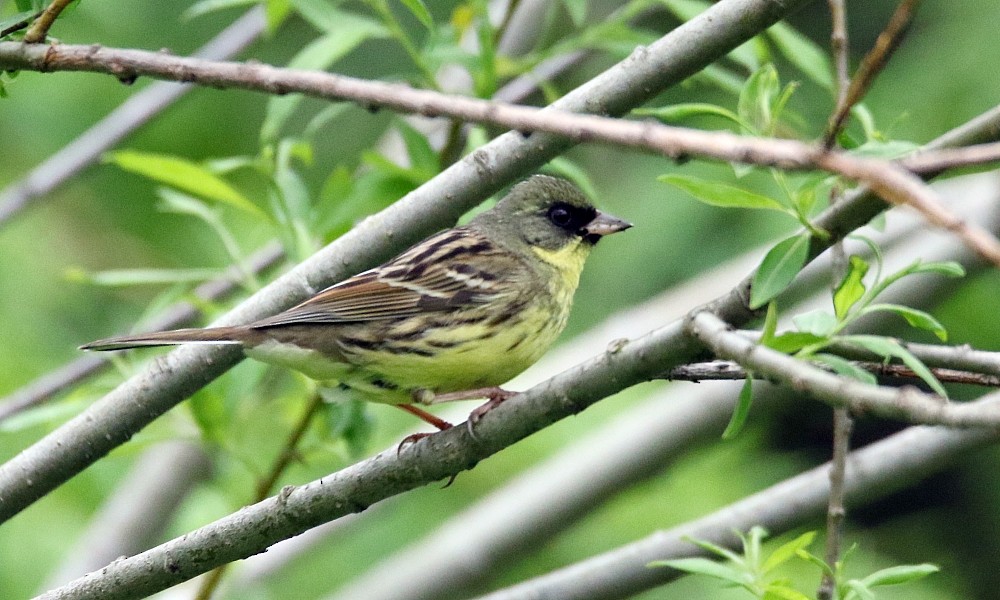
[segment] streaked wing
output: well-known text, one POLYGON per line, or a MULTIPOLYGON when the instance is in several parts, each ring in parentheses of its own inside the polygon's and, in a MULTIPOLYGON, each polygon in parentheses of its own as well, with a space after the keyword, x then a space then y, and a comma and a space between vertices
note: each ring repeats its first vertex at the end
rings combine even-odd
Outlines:
POLYGON ((518 287, 515 283, 529 276, 528 267, 512 253, 503 250, 474 230, 462 227, 442 232, 425 240, 384 265, 362 273, 326 289, 302 303, 281 313, 254 323, 252 327, 261 328, 293 324, 358 322, 400 318, 424 312, 432 312, 486 304, 506 294, 515 294, 518 287))

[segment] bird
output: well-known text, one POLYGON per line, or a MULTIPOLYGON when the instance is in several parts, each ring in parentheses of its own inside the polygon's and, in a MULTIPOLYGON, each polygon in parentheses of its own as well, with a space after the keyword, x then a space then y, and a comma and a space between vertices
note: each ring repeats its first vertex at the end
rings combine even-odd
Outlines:
MULTIPOLYGON (((437 232, 385 263, 333 285, 285 311, 244 325, 186 329, 113 337, 84 344, 81 350, 104 351, 181 344, 233 344, 242 346, 245 356, 300 371, 316 380, 353 390, 364 400, 396 405, 441 430, 453 425, 417 406, 475 398, 488 400, 471 412, 468 421, 469 431, 486 412, 514 394, 499 387, 537 361, 565 328, 585 260, 602 237, 628 229, 632 223, 597 210, 581 190, 566 179, 538 174, 518 183, 492 208, 475 216, 467 224, 437 232)), ((416 434, 403 441, 413 441, 430 434, 416 434)))

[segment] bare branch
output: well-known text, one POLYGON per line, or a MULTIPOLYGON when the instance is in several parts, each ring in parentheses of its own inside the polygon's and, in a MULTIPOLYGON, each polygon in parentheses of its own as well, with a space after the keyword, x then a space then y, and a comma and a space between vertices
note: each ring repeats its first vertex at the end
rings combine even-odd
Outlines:
MULTIPOLYGON (((734 361, 717 360, 716 361, 693 363, 673 368, 663 376, 665 380, 694 382, 711 381, 731 381, 746 380, 748 371, 734 361)), ((1000 376, 942 368, 928 367, 932 374, 943 383, 958 383, 976 385, 987 387, 1000 387, 1000 376)), ((911 369, 903 365, 874 362, 859 362, 857 366, 871 373, 882 377, 920 381, 920 377, 911 369)), ((766 379, 755 373, 756 378, 766 379)), ((814 365, 821 369, 823 365, 814 365)))
POLYGON ((442 116, 503 126, 518 131, 541 131, 563 136, 575 142, 598 141, 655 151, 673 159, 695 155, 714 159, 791 169, 823 169, 868 184, 882 199, 894 204, 907 204, 924 214, 928 221, 953 233, 986 259, 1000 266, 1000 243, 988 232, 958 220, 918 178, 886 160, 866 159, 791 140, 749 138, 722 132, 709 132, 589 115, 579 115, 552 109, 544 110, 448 95, 398 84, 362 80, 324 73, 289 70, 269 66, 206 61, 133 50, 118 50, 81 46, 54 46, 41 53, 38 47, 0 41, 0 63, 16 68, 43 70, 63 69, 105 72, 128 80, 140 75, 197 82, 208 86, 242 88, 278 94, 297 92, 328 99, 348 100, 428 116, 442 116))

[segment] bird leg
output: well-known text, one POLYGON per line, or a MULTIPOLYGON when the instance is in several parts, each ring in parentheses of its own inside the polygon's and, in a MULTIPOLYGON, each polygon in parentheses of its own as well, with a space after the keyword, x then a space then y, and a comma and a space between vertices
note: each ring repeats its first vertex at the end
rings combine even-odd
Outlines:
MULTIPOLYGON (((424 421, 436 427, 442 431, 451 428, 452 424, 430 413, 411 404, 397 404, 398 408, 410 413, 424 421)), ((407 444, 413 443, 432 434, 429 433, 415 433, 405 437, 399 444, 397 448, 397 456, 407 444)))

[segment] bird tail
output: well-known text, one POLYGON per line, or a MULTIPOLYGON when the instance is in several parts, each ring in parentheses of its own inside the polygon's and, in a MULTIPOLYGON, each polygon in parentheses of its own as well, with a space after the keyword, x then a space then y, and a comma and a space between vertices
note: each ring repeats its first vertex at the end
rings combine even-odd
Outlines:
POLYGON ((241 327, 219 327, 217 328, 193 328, 133 335, 120 336, 99 340, 80 346, 80 350, 105 351, 121 350, 140 347, 151 347, 193 343, 216 344, 241 344, 246 337, 246 329, 241 327))

